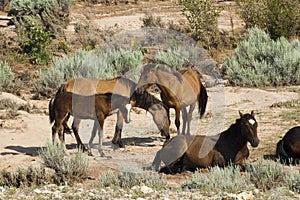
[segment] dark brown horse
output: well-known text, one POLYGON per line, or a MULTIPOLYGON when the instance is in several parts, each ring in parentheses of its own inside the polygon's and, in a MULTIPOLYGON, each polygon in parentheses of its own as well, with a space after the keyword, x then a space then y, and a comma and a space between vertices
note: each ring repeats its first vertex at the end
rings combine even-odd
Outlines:
POLYGON ((297 161, 295 162, 299 161, 300 157, 300 126, 298 126, 290 129, 284 136, 277 144, 276 155, 286 162, 289 162, 289 160, 292 160, 292 162, 297 161))
MULTIPOLYGON (((168 119, 167 112, 162 103, 152 95, 151 96, 148 92, 144 92, 138 95, 134 90, 136 88, 136 84, 132 81, 123 77, 118 77, 108 80, 102 80, 91 78, 78 78, 70 80, 66 84, 65 91, 86 96, 94 94, 103 94, 108 92, 126 97, 131 100, 131 105, 142 108, 148 111, 152 114, 154 121, 159 129, 162 136, 166 136, 166 140, 170 139, 169 132, 169 123, 168 119)), ((121 134, 123 126, 123 116, 121 112, 117 112, 117 121, 115 129, 115 133, 113 138, 112 143, 116 144, 121 147, 123 146, 121 139, 121 134)), ((78 146, 84 147, 84 146, 79 136, 78 131, 80 120, 75 117, 72 125, 72 129, 76 138, 78 146)), ((97 131, 97 127, 95 125, 93 129, 93 134, 97 131)), ((64 123, 65 130, 69 129, 65 121, 64 123)))
MULTIPOLYGON (((55 123, 52 127, 52 139, 54 143, 57 139, 57 133, 61 143, 64 144, 65 140, 64 141, 63 124, 65 120, 69 113, 78 119, 92 119, 96 121, 96 125, 98 130, 99 142, 98 149, 101 156, 104 156, 102 149, 103 127, 105 118, 113 113, 114 110, 118 109, 122 114, 125 118, 125 122, 129 123, 130 119, 129 115, 131 106, 127 97, 110 93, 103 94, 99 94, 87 96, 83 96, 68 92, 64 92, 65 85, 62 85, 60 89, 57 92, 54 98, 50 101, 49 106, 49 115, 50 123, 55 123)), ((89 152, 91 155, 90 148, 93 140, 95 136, 96 132, 94 132, 91 136, 89 143, 89 152)))
POLYGON ((199 72, 194 70, 184 70, 176 71, 172 70, 169 66, 161 64, 156 64, 152 63, 145 66, 138 82, 137 87, 137 91, 140 92, 145 90, 154 84, 157 85, 161 92, 161 98, 166 107, 169 120, 169 109, 174 107, 175 111, 175 123, 177 130, 178 136, 180 133, 180 110, 182 113, 183 123, 182 130, 181 134, 190 134, 190 123, 192 118, 192 114, 197 102, 198 102, 198 109, 201 117, 204 115, 206 107, 207 101, 208 96, 205 88, 201 82, 199 72), (189 112, 185 109, 189 106, 189 112))
POLYGON ((182 135, 176 136, 167 142, 162 149, 158 151, 152 165, 154 170, 167 173, 177 173, 186 170, 194 170, 197 168, 203 168, 211 166, 224 166, 230 163, 243 167, 245 159, 247 159, 249 155, 249 150, 246 145, 249 141, 252 147, 258 147, 259 141, 257 134, 257 122, 254 117, 254 113, 252 110, 251 114, 242 114, 240 111, 240 118, 236 120, 236 123, 231 125, 228 129, 218 135, 212 136, 199 136, 201 135, 192 136, 182 135), (166 165, 160 169, 161 160, 166 165))

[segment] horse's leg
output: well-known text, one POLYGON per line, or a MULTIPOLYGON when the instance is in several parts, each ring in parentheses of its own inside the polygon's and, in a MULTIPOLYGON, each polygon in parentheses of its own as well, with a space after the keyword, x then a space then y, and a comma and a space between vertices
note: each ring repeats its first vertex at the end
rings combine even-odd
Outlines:
POLYGON ((190 105, 188 116, 187 121, 187 133, 185 134, 190 135, 191 134, 190 131, 190 126, 192 118, 192 115, 196 105, 196 102, 194 102, 194 103, 190 105))
POLYGON ((159 150, 156 154, 156 155, 152 163, 152 170, 157 171, 159 171, 161 162, 160 154, 161 150, 159 150))
POLYGON ((82 142, 78 132, 80 121, 80 119, 75 117, 74 117, 72 125, 72 129, 77 142, 77 147, 80 148, 84 151, 86 151, 87 150, 84 145, 83 142, 82 142))
POLYGON ((213 150, 212 155, 213 153, 212 157, 213 155, 212 160, 212 164, 210 165, 214 166, 218 166, 223 167, 226 163, 225 159, 224 158, 220 152, 215 150, 213 150))
POLYGON ((64 133, 69 134, 71 134, 71 130, 68 125, 67 123, 70 117, 70 113, 68 113, 68 114, 63 121, 64 133))
POLYGON ((105 116, 104 117, 103 113, 99 112, 98 111, 97 116, 98 124, 97 122, 98 128, 98 135, 99 141, 98 146, 98 150, 101 157, 105 157, 105 155, 102 148, 103 133, 103 129, 105 116))
POLYGON ((177 130, 177 134, 180 135, 180 114, 181 108, 180 110, 180 105, 178 105, 180 104, 176 105, 175 110, 175 123, 177 130))
POLYGON ((119 110, 117 113, 117 123, 116 123, 114 136, 112 140, 112 143, 118 145, 120 147, 124 147, 124 145, 122 143, 121 138, 121 134, 123 126, 123 116, 121 112, 119 110))
POLYGON ((98 120, 95 119, 94 122, 94 124, 90 139, 88 143, 88 149, 87 147, 88 155, 91 156, 92 156, 91 147, 92 149, 92 144, 96 135, 97 130, 100 131, 99 124, 98 120))
MULTIPOLYGON (((183 106, 181 107, 182 117, 183 122, 182 126, 182 130, 181 134, 184 135, 185 135, 186 125, 188 117, 187 110, 185 106, 183 106)), ((188 135, 188 132, 187 133, 188 135)))
POLYGON ((233 164, 238 165, 240 166, 243 171, 245 168, 245 158, 246 160, 249 156, 249 150, 247 146, 245 145, 243 149, 239 151, 235 157, 233 164))

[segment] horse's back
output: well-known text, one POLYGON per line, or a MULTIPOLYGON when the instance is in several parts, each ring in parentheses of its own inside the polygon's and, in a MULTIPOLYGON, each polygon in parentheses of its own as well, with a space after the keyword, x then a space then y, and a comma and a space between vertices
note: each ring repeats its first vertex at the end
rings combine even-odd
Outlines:
POLYGON ((132 92, 131 92, 133 85, 128 79, 122 80, 124 78, 118 77, 115 78, 107 80, 103 80, 94 78, 77 78, 69 80, 66 84, 66 92, 72 92, 72 93, 84 96, 88 96, 96 94, 114 93, 117 94, 129 97, 132 92))
POLYGON ((186 151, 189 147, 193 140, 194 136, 182 135, 177 135, 164 144, 164 146, 160 151, 160 157, 161 159, 164 163, 167 166, 177 161, 184 155, 186 151))
POLYGON ((282 144, 286 154, 290 157, 295 157, 300 158, 300 126, 296 126, 298 127, 294 127, 287 132, 282 139, 283 143, 284 144, 282 144))

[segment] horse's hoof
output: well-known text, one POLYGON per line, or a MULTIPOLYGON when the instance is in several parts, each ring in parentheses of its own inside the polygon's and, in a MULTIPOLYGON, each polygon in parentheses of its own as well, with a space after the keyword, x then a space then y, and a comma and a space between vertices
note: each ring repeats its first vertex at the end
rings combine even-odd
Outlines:
POLYGON ((121 141, 117 141, 116 143, 116 141, 112 141, 112 145, 113 144, 118 147, 120 148, 124 148, 125 146, 121 141))

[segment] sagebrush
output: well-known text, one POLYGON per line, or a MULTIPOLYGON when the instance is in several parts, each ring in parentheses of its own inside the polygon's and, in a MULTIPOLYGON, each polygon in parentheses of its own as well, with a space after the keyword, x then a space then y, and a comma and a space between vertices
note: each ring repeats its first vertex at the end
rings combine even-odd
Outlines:
POLYGON ((277 40, 273 40, 266 32, 258 28, 253 28, 248 30, 248 32, 244 39, 240 42, 235 50, 235 55, 231 58, 226 59, 223 65, 223 73, 232 85, 239 86, 279 86, 300 84, 300 44, 299 40, 288 41, 286 38, 282 37, 277 40))

